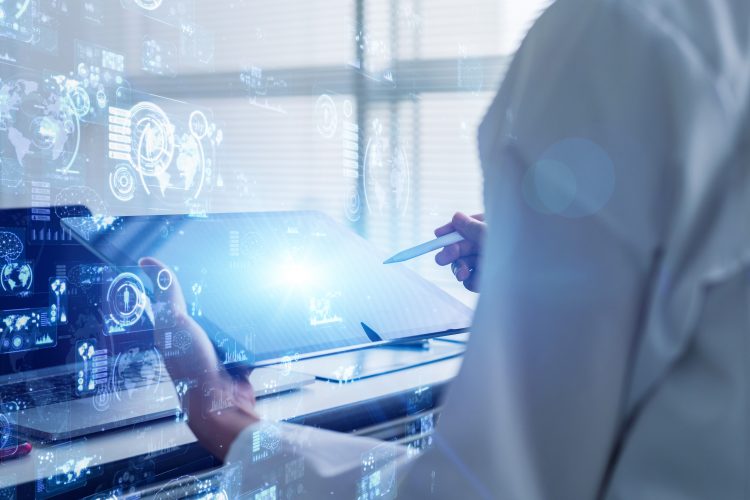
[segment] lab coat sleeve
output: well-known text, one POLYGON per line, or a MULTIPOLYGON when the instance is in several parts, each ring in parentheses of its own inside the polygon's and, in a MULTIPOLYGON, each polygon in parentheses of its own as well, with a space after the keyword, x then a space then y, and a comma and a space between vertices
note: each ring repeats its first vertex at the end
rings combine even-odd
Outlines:
POLYGON ((225 491, 233 497, 262 498, 389 498, 390 491, 395 497, 397 490, 397 479, 410 458, 405 447, 377 440, 298 425, 282 423, 261 422, 247 428, 235 439, 225 460, 225 491), (373 496, 372 491, 379 491, 382 496, 373 496))
POLYGON ((715 121, 705 96, 715 97, 701 55, 678 31, 638 2, 592 2, 560 0, 540 19, 525 41, 481 129, 480 140, 485 178, 485 208, 489 231, 481 264, 480 298, 471 343, 460 375, 450 390, 438 429, 437 445, 414 465, 410 478, 434 472, 438 497, 457 498, 459 494, 482 498, 586 500, 605 493, 608 472, 616 463, 618 446, 625 427, 625 404, 634 357, 663 237, 671 221, 685 181, 677 167, 685 158, 687 145, 715 121))

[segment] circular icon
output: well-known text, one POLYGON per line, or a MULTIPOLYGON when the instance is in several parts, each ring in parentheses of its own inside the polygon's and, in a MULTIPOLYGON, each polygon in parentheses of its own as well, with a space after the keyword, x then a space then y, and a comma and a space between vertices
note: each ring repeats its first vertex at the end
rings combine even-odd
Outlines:
POLYGON ((369 140, 366 148, 363 168, 365 200, 370 213, 382 214, 392 210, 403 216, 407 210, 410 193, 410 182, 408 161, 405 153, 401 147, 397 145, 391 148, 388 140, 379 136, 369 140))
POLYGON ((142 176, 158 176, 165 172, 172 161, 175 149, 174 129, 169 119, 162 109, 153 103, 143 101, 130 108, 133 144, 136 146, 131 154, 131 164, 142 176))
POLYGON ((167 269, 161 269, 157 274, 157 285, 162 291, 166 291, 171 285, 173 280, 171 272, 167 269))
POLYGON ((17 350, 22 348, 23 346, 23 337, 17 334, 12 337, 11 342, 11 347, 13 350, 17 350))
POLYGON ((109 183, 111 191, 118 200, 125 202, 132 200, 135 194, 136 184, 135 178, 129 166, 125 164, 121 164, 116 167, 114 171, 109 174, 109 183))
POLYGON ((353 106, 351 101, 347 99, 347 100, 344 101, 343 106, 343 113, 346 118, 351 118, 353 111, 353 106))
POLYGON ((361 215, 361 200, 358 189, 355 185, 350 191, 349 195, 346 201, 345 212, 346 218, 352 222, 356 222, 360 219, 361 215))
POLYGON ((134 273, 126 272, 117 276, 110 285, 107 295, 107 299, 110 311, 110 319, 116 324, 121 327, 127 327, 131 326, 140 320, 146 308, 147 300, 144 286, 140 279, 134 273))
POLYGON ((191 133, 195 138, 200 140, 206 136, 209 130, 209 126, 208 121, 204 113, 200 111, 196 110, 191 113, 189 120, 189 128, 191 133))
POLYGON ((146 10, 152 11, 158 9, 161 5, 163 0, 134 0, 136 5, 146 10))
POLYGON ((97 92, 96 95, 96 101, 99 108, 105 108, 107 104, 108 100, 105 90, 100 88, 97 92))
POLYGON ((110 405, 111 399, 111 391, 107 388, 103 386, 98 387, 94 396, 92 399, 95 410, 102 412, 108 410, 110 405))
POLYGON ((330 138, 334 136, 338 126, 338 115, 336 106, 332 98, 326 94, 322 94, 317 100, 315 106, 316 125, 319 133, 325 138, 330 138))
POLYGON ((83 88, 79 86, 75 86, 68 90, 68 98, 76 115, 80 118, 84 117, 91 111, 91 100, 87 91, 83 88))
POLYGON ((31 266, 27 263, 9 263, 4 266, 0 272, 0 285, 4 291, 8 293, 19 294, 27 293, 31 291, 33 280, 33 272, 31 266))

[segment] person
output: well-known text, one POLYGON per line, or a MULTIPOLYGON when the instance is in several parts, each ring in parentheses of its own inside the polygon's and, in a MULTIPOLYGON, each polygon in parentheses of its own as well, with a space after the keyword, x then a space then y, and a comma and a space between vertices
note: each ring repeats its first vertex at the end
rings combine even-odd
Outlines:
MULTIPOLYGON (((472 221, 460 215, 438 233, 471 226, 478 238, 439 253, 438 263, 451 264, 459 281, 480 292, 471 339, 461 370, 447 394, 432 448, 415 457, 397 446, 300 426, 263 422, 254 411, 250 388, 223 373, 204 333, 183 311, 180 319, 193 336, 198 355, 186 366, 167 366, 171 374, 199 377, 236 395, 236 406, 218 415, 205 415, 201 394, 187 402, 192 430, 206 447, 229 464, 242 464, 246 492, 270 469, 297 459, 304 465, 304 493, 313 498, 366 498, 367 468, 377 461, 383 477, 396 478, 399 498, 605 499, 663 499, 748 498, 747 463, 750 380, 750 279, 750 142, 750 4, 739 0, 558 0, 539 18, 523 42, 478 132, 484 177, 485 221, 472 221), (255 437, 269 425, 278 444, 276 457, 256 464, 250 457, 255 437)), ((168 298, 184 311, 179 293, 168 298)))

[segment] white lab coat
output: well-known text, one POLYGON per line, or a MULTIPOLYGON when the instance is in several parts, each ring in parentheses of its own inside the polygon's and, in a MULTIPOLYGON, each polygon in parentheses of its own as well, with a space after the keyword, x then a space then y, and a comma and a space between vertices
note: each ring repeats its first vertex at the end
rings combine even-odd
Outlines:
MULTIPOLYGON (((473 336, 460 374, 449 391, 433 447, 417 459, 407 458, 404 450, 370 441, 302 427, 282 426, 277 457, 253 465, 248 459, 254 427, 243 432, 232 446, 228 462, 242 465, 246 492, 269 478, 268 471, 294 459, 305 461, 303 485, 295 491, 314 497, 363 498, 373 467, 366 457, 377 446, 377 461, 397 457, 398 497, 545 499, 737 499, 750 497, 750 216, 750 4, 740 0, 559 0, 538 20, 519 51, 479 132, 489 233, 482 262, 482 283, 473 336)), ((391 477, 392 469, 383 469, 380 479, 391 477)), ((384 485, 380 496, 392 495, 384 485)))

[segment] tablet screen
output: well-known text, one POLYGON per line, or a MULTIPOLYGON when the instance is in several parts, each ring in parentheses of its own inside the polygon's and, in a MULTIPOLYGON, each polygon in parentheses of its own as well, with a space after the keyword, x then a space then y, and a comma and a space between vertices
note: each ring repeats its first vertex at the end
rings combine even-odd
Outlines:
POLYGON ((107 298, 114 322, 110 335, 127 335, 135 322, 117 320, 134 312, 140 291, 156 286, 167 287, 172 279, 179 280, 190 314, 204 326, 221 352, 226 364, 245 363, 260 365, 280 360, 286 356, 294 358, 359 347, 377 342, 396 342, 464 330, 470 326, 472 311, 448 294, 401 265, 382 265, 385 256, 364 239, 322 214, 313 212, 276 212, 265 213, 212 214, 206 217, 179 215, 131 216, 93 222, 88 218, 72 218, 64 220, 81 242, 122 273, 113 280, 121 291, 107 298), (170 272, 162 273, 156 283, 142 283, 145 279, 137 271, 137 260, 145 256, 155 257, 169 266, 170 272))

